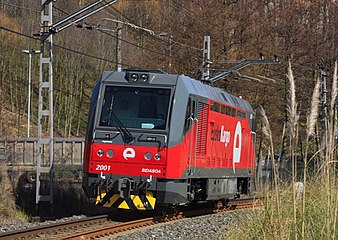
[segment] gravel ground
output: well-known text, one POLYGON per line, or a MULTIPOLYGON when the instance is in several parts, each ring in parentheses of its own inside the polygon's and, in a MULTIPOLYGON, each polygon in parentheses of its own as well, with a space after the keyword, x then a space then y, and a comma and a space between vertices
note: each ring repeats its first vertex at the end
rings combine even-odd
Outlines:
POLYGON ((87 216, 81 215, 80 216, 76 216, 68 217, 52 221, 48 220, 49 221, 39 222, 26 222, 18 220, 19 221, 13 221, 4 223, 0 223, 0 233, 10 231, 25 229, 35 227, 47 225, 49 224, 62 222, 79 219, 84 218, 87 216))
POLYGON ((227 239, 225 235, 227 230, 236 226, 239 222, 239 216, 243 216, 243 214, 248 214, 248 211, 236 211, 234 212, 229 212, 219 213, 211 215, 198 217, 182 220, 176 222, 170 223, 165 223, 139 231, 136 230, 129 234, 125 234, 121 236, 111 237, 105 239, 130 240, 148 239, 165 240, 172 240, 176 239, 179 240, 192 239, 197 240, 201 239, 205 240, 210 239, 223 239, 221 240, 227 239))

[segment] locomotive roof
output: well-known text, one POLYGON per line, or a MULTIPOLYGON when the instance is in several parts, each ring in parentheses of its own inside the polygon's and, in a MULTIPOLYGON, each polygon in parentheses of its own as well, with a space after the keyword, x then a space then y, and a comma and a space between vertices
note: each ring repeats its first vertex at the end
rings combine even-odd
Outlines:
POLYGON ((255 113, 254 112, 250 104, 245 100, 240 97, 237 97, 233 95, 218 88, 207 85, 199 81, 183 75, 180 75, 179 79, 181 79, 188 90, 191 94, 197 95, 215 100, 223 103, 229 105, 245 110, 251 113, 255 113))
POLYGON ((189 93, 199 96, 212 99, 225 104, 239 108, 251 113, 255 113, 254 112, 250 104, 245 100, 239 97, 233 95, 218 88, 207 85, 199 81, 184 75, 172 74, 165 73, 158 71, 141 70, 137 69, 130 70, 126 70, 121 72, 116 72, 108 71, 104 72, 101 78, 102 82, 108 82, 112 81, 115 82, 128 83, 128 74, 134 73, 143 74, 149 74, 149 80, 148 84, 169 85, 177 85, 179 80, 187 89, 189 93))

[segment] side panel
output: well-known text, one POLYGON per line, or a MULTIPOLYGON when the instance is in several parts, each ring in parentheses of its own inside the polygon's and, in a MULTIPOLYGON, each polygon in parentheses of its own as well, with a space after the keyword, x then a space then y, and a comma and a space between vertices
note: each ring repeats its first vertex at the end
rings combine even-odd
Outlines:
MULTIPOLYGON (((240 110, 232 107, 231 108, 234 114, 230 115, 226 114, 225 109, 222 113, 222 106, 226 107, 226 105, 219 104, 219 107, 209 111, 208 136, 208 140, 207 147, 208 145, 206 168, 219 168, 232 169, 232 176, 237 176, 241 172, 242 175, 243 171, 237 171, 240 170, 246 170, 244 174, 248 176, 252 174, 252 166, 251 162, 252 158, 252 138, 249 123, 247 117, 245 119, 237 117, 234 112, 240 110)), ((212 103, 216 103, 211 101, 209 104, 211 109, 212 109, 212 103)))
MULTIPOLYGON (((185 124, 188 129, 186 133, 183 128, 182 133, 184 137, 181 144, 168 149, 168 162, 167 176, 171 178, 201 178, 216 177, 223 178, 235 176, 242 177, 252 177, 254 166, 253 159, 255 158, 253 144, 253 138, 247 116, 243 118, 227 115, 223 113, 209 110, 210 103, 205 103, 194 96, 187 104, 187 108, 192 108, 196 107, 194 111, 187 109, 185 124)), ((237 109, 231 108, 235 111, 237 109)))
POLYGON ((215 179, 211 178, 209 179, 208 179, 206 188, 207 190, 206 194, 208 195, 207 200, 211 200, 224 198, 224 196, 232 196, 236 195, 237 191, 237 180, 236 178, 228 179, 215 179))
POLYGON ((188 195, 187 188, 187 181, 177 180, 167 180, 163 179, 157 182, 157 199, 158 203, 165 204, 182 204, 187 202, 187 193, 188 195))

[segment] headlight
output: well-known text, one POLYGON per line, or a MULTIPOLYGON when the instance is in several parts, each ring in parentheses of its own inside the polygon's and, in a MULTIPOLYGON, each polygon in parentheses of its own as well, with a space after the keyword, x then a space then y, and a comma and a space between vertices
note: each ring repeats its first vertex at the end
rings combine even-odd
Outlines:
POLYGON ((152 158, 152 154, 150 152, 146 152, 144 156, 145 160, 150 160, 152 158))
POLYGON ((157 161, 161 159, 161 155, 158 153, 156 153, 154 157, 156 159, 154 160, 158 160, 157 161))
POLYGON ((136 82, 137 81, 139 76, 137 75, 139 74, 134 74, 136 73, 132 74, 130 78, 132 82, 133 81, 136 82))
POLYGON ((107 156, 108 158, 112 158, 114 155, 114 151, 112 150, 108 150, 107 152, 107 156))
POLYGON ((104 151, 100 149, 101 150, 98 150, 97 154, 100 158, 101 157, 104 155, 104 151))
POLYGON ((146 82, 148 79, 148 75, 147 74, 143 74, 140 76, 140 80, 143 82, 146 82))

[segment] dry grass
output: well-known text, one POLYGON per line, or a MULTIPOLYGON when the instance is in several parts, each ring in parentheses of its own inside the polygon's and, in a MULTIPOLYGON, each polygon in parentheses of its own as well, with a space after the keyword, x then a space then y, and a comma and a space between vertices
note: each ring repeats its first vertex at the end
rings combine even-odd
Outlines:
POLYGON ((6 165, 2 164, 0 164, 0 223, 2 223, 10 221, 19 219, 22 220, 27 220, 27 216, 16 208, 15 199, 13 193, 13 189, 7 174, 7 169, 6 165))
POLYGON ((297 113, 297 107, 296 94, 295 81, 290 61, 289 64, 287 77, 289 81, 290 85, 288 107, 287 105, 289 116, 289 130, 290 144, 290 148, 292 167, 292 175, 293 197, 293 222, 295 237, 294 235, 295 240, 299 239, 298 238, 298 234, 296 228, 297 216, 296 193, 295 182, 296 184, 297 176, 296 159, 295 154, 297 146, 298 134, 298 124, 299 116, 297 113))
MULTIPOLYGON (((297 137, 299 134, 297 108, 294 79, 290 64, 288 71, 288 77, 290 84, 290 96, 288 105, 288 109, 290 118, 288 133, 289 133, 292 170, 292 184, 286 185, 275 178, 273 191, 265 191, 266 201, 262 207, 252 212, 252 217, 243 219, 241 226, 228 232, 227 237, 231 239, 304 239, 308 240, 327 239, 338 239, 337 223, 338 207, 338 193, 336 171, 336 162, 335 158, 337 155, 334 137, 334 127, 335 105, 338 93, 337 84, 337 63, 336 61, 332 82, 331 102, 328 127, 323 129, 321 134, 325 134, 329 140, 327 146, 324 150, 319 148, 319 150, 315 155, 320 151, 324 153, 320 160, 322 166, 318 166, 323 171, 318 171, 318 175, 309 177, 308 170, 308 151, 310 141, 314 134, 314 128, 318 121, 319 101, 319 89, 320 81, 317 79, 312 98, 311 107, 307 118, 306 127, 306 134, 304 156, 304 168, 303 175, 296 178, 295 158, 294 156, 297 143, 297 137), (303 179, 303 193, 296 196, 296 179, 303 179)), ((272 134, 264 110, 262 110, 262 114, 264 125, 262 130, 268 141, 269 149, 273 149, 273 144, 271 138, 272 134)))
POLYGON ((305 220, 306 198, 308 171, 307 173, 308 163, 308 159, 307 161, 308 155, 309 141, 310 137, 314 135, 314 131, 315 125, 318 119, 320 99, 320 79, 318 78, 316 82, 312 97, 310 112, 307 121, 305 148, 304 159, 303 178, 303 182, 304 186, 302 200, 302 230, 301 235, 304 240, 305 230, 305 220))
MULTIPOLYGON (((263 120, 263 127, 262 131, 270 143, 271 157, 273 163, 275 163, 274 154, 273 141, 272 134, 268 118, 267 117, 265 111, 263 107, 260 107, 261 113, 263 120)), ((276 191, 276 197, 277 216, 280 226, 282 223, 281 206, 279 193, 280 192, 276 191)), ((278 189, 279 187, 277 170, 275 164, 272 164, 273 174, 273 178, 274 188, 278 189)), ((280 240, 284 238, 284 233, 283 229, 279 229, 278 235, 280 236, 280 240)))
MULTIPOLYGON (((282 218, 282 223, 280 223, 276 206, 277 199, 274 191, 268 192, 267 197, 267 201, 264 206, 256 210, 251 212, 251 218, 242 218, 242 225, 238 228, 230 230, 227 234, 227 239, 250 239, 254 240, 261 239, 265 239, 269 240, 280 239, 280 235, 278 233, 282 231, 284 232, 284 239, 295 239, 294 228, 295 227, 299 236, 301 236, 302 224, 302 199, 298 199, 295 203, 297 207, 297 221, 295 226, 293 223, 294 213, 293 190, 291 186, 284 186, 277 190, 281 199, 282 218)), ((326 209, 327 205, 326 190, 318 179, 314 179, 308 184, 306 199, 305 198, 306 206, 304 216, 305 222, 304 226, 305 230, 303 239, 309 240, 328 239, 338 239, 338 234, 333 235, 333 230, 327 235, 326 230, 326 209)), ((332 202, 336 202, 335 189, 331 189, 333 196, 332 202)), ((329 218, 333 220, 335 217, 335 212, 331 210, 329 218)))

